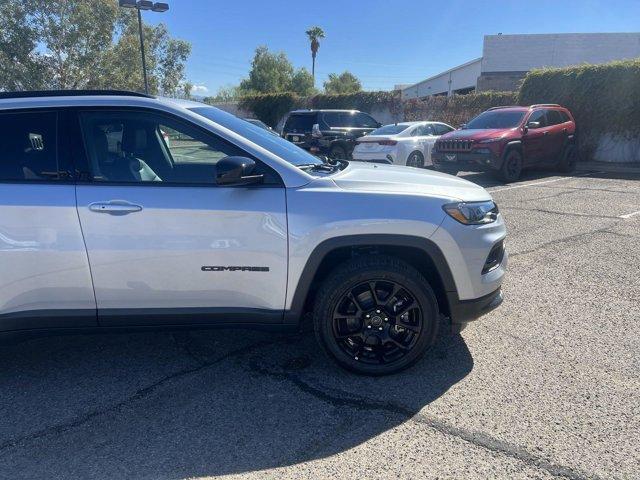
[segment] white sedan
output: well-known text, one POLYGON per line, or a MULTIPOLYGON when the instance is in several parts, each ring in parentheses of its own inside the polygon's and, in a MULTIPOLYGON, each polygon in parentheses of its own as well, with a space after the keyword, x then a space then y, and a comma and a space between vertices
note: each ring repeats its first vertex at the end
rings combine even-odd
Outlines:
POLYGON ((352 154, 352 160, 403 165, 422 168, 431 164, 431 150, 438 137, 455 129, 449 125, 439 122, 418 121, 420 122, 407 122, 385 125, 358 139, 352 154))

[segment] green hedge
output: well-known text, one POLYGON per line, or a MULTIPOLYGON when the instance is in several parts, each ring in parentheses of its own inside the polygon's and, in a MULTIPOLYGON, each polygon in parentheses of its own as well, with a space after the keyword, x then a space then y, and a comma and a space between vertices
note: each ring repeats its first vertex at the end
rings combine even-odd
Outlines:
POLYGON ((520 89, 518 101, 523 104, 548 103, 558 103, 568 108, 575 118, 578 131, 578 139, 582 158, 590 158, 595 150, 600 136, 604 133, 627 135, 640 135, 640 60, 629 61, 618 61, 601 65, 583 65, 574 67, 534 70, 526 76, 520 89))
POLYGON ((442 121, 454 126, 466 123, 472 118, 491 107, 517 104, 517 92, 483 92, 478 94, 455 95, 450 97, 444 96, 432 96, 416 99, 409 99, 404 102, 404 119, 408 121, 427 120, 442 121))

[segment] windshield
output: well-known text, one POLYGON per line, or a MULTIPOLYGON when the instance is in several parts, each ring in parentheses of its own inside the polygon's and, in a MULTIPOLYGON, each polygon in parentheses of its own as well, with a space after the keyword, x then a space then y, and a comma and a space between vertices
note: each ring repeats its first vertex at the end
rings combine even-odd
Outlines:
POLYGON ((511 111, 504 110, 500 111, 489 111, 482 113, 466 124, 465 129, 494 129, 513 128, 519 125, 525 113, 524 111, 512 110, 511 111))
POLYGON ((213 107, 197 107, 190 110, 224 127, 229 129, 250 141, 266 149, 288 162, 297 166, 313 164, 322 164, 321 160, 290 142, 242 119, 213 107))
POLYGON ((386 125, 371 132, 369 135, 393 135, 398 134, 406 130, 411 125, 386 125))

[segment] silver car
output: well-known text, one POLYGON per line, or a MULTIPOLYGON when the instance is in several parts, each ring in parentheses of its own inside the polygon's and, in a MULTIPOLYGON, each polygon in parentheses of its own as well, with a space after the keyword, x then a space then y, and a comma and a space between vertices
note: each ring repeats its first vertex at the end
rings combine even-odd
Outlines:
POLYGON ((505 226, 497 207, 485 189, 459 178, 436 172, 346 161, 325 163, 289 142, 232 115, 201 103, 157 98, 124 92, 0 93, 0 229, 0 331, 7 335, 55 332, 111 331, 117 328, 240 326, 296 330, 305 311, 312 309, 316 334, 323 349, 343 367, 365 374, 386 374, 405 368, 417 361, 439 333, 441 315, 447 319, 447 327, 456 331, 502 302, 501 283, 506 269, 505 226))

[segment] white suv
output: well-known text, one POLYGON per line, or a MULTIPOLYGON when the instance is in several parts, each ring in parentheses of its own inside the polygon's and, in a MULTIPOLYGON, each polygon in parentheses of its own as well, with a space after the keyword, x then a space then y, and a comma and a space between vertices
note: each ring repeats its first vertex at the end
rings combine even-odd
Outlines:
POLYGON ((504 222, 489 194, 481 187, 447 174, 383 165, 341 162, 329 165, 283 139, 234 116, 200 103, 156 98, 123 92, 33 92, 0 94, 0 258, 3 282, 0 291, 0 329, 5 335, 50 332, 114 331, 123 329, 228 326, 298 329, 303 312, 313 310, 316 335, 324 349, 342 366, 361 373, 382 374, 397 371, 417 361, 437 335, 442 315, 455 331, 502 302, 501 285, 507 261, 504 222))

